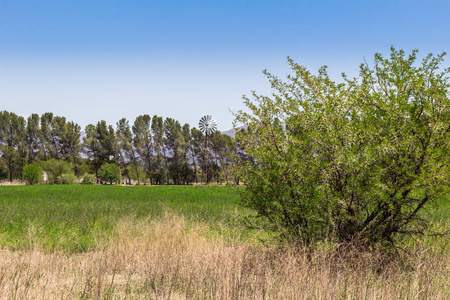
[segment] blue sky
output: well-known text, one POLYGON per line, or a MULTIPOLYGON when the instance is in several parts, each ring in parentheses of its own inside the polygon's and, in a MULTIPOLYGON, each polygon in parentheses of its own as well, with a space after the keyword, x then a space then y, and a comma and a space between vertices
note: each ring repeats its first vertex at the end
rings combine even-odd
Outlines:
POLYGON ((365 58, 370 62, 375 52, 388 53, 391 45, 407 50, 418 48, 421 54, 447 52, 450 47, 450 2, 446 1, 262 1, 212 1, 71 0, 0 0, 0 110, 8 110, 24 116, 49 111, 85 126, 103 119, 113 125, 124 116, 132 122, 140 113, 174 118, 195 127, 202 115, 211 114, 216 118, 222 131, 231 128, 233 117, 229 110, 244 109, 241 96, 253 90, 263 94, 271 93, 267 81, 261 72, 264 68, 280 76, 289 72, 286 62, 287 56, 313 70, 324 64, 328 65, 331 75, 337 79, 341 72, 356 76, 358 66, 365 58))

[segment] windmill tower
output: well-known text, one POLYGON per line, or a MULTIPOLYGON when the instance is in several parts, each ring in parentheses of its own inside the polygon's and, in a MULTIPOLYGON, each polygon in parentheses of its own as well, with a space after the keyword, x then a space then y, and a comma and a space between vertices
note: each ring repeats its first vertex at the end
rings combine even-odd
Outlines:
POLYGON ((205 158, 206 164, 206 170, 205 174, 206 174, 205 184, 209 183, 208 182, 208 172, 207 174, 208 166, 208 135, 210 135, 214 133, 217 129, 217 123, 215 119, 211 116, 210 115, 206 115, 201 118, 199 122, 199 127, 201 131, 205 134, 206 146, 206 160, 205 158))

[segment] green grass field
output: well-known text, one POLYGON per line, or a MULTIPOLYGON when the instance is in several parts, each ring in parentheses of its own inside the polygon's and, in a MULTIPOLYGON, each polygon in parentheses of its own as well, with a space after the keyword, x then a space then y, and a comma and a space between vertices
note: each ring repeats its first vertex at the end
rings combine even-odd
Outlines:
MULTIPOLYGON (((243 226, 241 220, 252 212, 239 205, 239 197, 231 187, 173 186, 136 186, 132 187, 116 186, 55 185, 39 186, 4 186, 0 188, 0 248, 18 250, 38 247, 43 250, 52 251, 57 249, 72 252, 86 251, 100 246, 114 235, 114 231, 118 222, 124 219, 135 221, 158 218, 166 212, 182 215, 189 220, 205 223, 214 231, 222 233, 238 231, 240 236, 245 238, 251 231, 243 226)), ((450 218, 450 202, 447 197, 439 200, 430 212, 434 224, 447 223, 450 218)))
POLYGON ((47 250, 61 249, 71 251, 84 251, 98 246, 113 233, 117 222, 122 219, 127 218, 134 220, 157 218, 167 210, 176 214, 181 214, 189 219, 207 223, 215 230, 226 230, 240 227, 239 218, 249 212, 238 205, 239 197, 230 187, 157 186, 137 186, 133 187, 113 186, 54 185, 40 186, 18 186, 0 187, 0 247, 18 250, 31 247, 38 243, 40 248, 47 250))

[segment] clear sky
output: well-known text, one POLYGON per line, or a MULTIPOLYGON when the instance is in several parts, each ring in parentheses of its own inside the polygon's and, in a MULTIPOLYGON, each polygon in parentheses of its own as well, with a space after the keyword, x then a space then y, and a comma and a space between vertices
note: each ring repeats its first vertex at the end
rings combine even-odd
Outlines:
POLYGON ((171 117, 195 127, 202 115, 211 114, 217 119, 220 130, 231 129, 233 117, 229 110, 243 109, 242 96, 253 90, 268 95, 271 89, 261 72, 264 68, 282 77, 289 72, 285 57, 290 56, 297 62, 313 70, 324 64, 329 66, 330 74, 337 79, 341 72, 356 76, 358 66, 365 58, 370 62, 375 52, 388 53, 391 45, 408 51, 416 47, 423 54, 450 51, 450 1, 410 1, 381 0, 377 1, 351 0, 320 1, 208 0, 200 1, 139 0, 0 0, 0 110, 7 110, 25 116, 35 113, 52 112, 79 123, 83 128, 102 119, 113 125, 124 116, 132 123, 137 115, 146 114, 171 117))

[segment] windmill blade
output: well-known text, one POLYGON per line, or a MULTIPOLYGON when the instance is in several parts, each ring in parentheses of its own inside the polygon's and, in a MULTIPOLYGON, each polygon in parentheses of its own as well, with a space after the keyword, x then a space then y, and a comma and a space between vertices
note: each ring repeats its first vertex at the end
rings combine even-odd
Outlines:
POLYGON ((212 134, 213 133, 217 130, 217 123, 215 119, 211 116, 210 115, 206 115, 201 118, 199 122, 199 129, 204 133, 208 135, 212 134))

